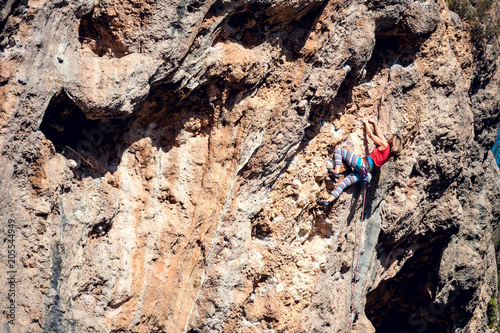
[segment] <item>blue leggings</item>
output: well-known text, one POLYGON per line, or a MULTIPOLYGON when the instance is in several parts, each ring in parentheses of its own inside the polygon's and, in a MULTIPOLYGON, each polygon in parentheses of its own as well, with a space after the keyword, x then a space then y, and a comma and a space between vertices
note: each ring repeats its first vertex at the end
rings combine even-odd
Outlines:
POLYGON ((332 195, 336 200, 347 187, 359 182, 363 180, 361 176, 357 171, 362 167, 366 168, 367 166, 364 159, 349 151, 341 148, 336 148, 334 156, 334 166, 341 165, 343 161, 347 164, 353 168, 354 172, 351 173, 340 182, 338 186, 332 194, 332 195))

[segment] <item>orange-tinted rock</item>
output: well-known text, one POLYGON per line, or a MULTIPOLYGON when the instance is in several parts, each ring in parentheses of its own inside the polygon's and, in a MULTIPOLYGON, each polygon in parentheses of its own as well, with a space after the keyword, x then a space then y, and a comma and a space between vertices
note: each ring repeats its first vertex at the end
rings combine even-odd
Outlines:
MULTIPOLYGON (((42 1, 9 2, 0 18, 4 27, 0 34, 0 216, 16 222, 16 316, 18 332, 348 332, 352 315, 354 332, 420 330, 445 331, 457 326, 457 332, 487 331, 487 304, 497 290, 495 253, 490 235, 498 222, 499 170, 489 152, 498 122, 498 43, 493 43, 475 58, 466 30, 442 1, 349 2, 345 1, 143 1, 85 0, 58 3, 42 1), (364 188, 352 186, 331 206, 323 210, 314 203, 335 189, 325 170, 338 146, 364 156, 375 147, 364 135, 362 117, 374 118, 386 134, 399 133, 406 143, 402 155, 375 172, 362 209, 364 188), (352 282, 360 251, 356 291, 352 282)), ((340 180, 352 170, 343 165, 340 180)), ((6 249, 1 249, 0 262, 6 263, 6 249)), ((1 269, 0 279, 7 281, 6 270, 1 269)), ((2 304, 7 304, 7 293, 2 293, 2 304)), ((8 235, 3 222, 0 233, 8 235)))

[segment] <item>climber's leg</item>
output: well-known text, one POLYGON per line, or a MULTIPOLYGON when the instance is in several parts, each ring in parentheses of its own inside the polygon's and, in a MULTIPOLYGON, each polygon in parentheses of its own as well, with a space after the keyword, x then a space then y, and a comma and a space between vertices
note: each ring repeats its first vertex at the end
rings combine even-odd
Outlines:
POLYGON ((332 197, 328 200, 318 200, 317 203, 322 206, 328 206, 330 202, 331 202, 337 199, 345 189, 347 187, 359 182, 363 180, 360 174, 356 171, 360 169, 360 167, 365 166, 363 159, 351 152, 345 149, 341 148, 337 148, 335 151, 334 160, 334 166, 335 170, 327 169, 330 176, 332 180, 338 178, 338 173, 339 173, 342 162, 345 162, 355 170, 341 181, 338 186, 332 194, 332 197))
POLYGON ((326 200, 319 200, 318 199, 317 204, 325 207, 338 198, 341 194, 347 187, 359 182, 363 180, 361 176, 356 172, 353 172, 350 174, 341 181, 336 189, 332 193, 332 195, 330 199, 326 200))
POLYGON ((330 201, 336 200, 347 187, 352 185, 358 182, 362 181, 362 177, 356 172, 353 172, 350 174, 341 181, 338 186, 332 194, 333 199, 330 201))
POLYGON ((335 170, 334 171, 338 174, 340 171, 340 167, 343 161, 350 166, 356 171, 363 165, 363 159, 355 154, 345 149, 341 148, 337 148, 335 151, 334 157, 334 161, 335 165, 334 166, 335 170))

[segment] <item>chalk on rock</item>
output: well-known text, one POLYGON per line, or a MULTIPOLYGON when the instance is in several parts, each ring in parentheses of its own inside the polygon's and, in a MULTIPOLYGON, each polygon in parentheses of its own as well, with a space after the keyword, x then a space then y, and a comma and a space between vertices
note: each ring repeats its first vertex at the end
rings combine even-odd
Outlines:
POLYGON ((68 159, 70 160, 67 160, 68 167, 71 169, 75 169, 77 166, 78 165, 76 161, 72 159, 68 159))

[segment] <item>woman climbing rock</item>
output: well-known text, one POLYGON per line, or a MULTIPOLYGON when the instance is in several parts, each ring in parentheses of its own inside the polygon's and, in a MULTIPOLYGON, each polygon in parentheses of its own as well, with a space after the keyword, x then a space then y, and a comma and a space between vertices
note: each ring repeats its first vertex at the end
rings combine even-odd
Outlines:
POLYGON ((372 120, 362 119, 368 137, 373 140, 377 147, 366 157, 362 158, 351 152, 341 148, 336 148, 334 156, 334 169, 328 168, 328 174, 332 180, 338 179, 340 170, 341 163, 344 161, 353 168, 353 172, 343 179, 328 200, 317 200, 318 204, 326 207, 333 201, 337 199, 345 189, 345 188, 363 180, 370 181, 371 177, 371 173, 374 168, 378 168, 388 161, 392 156, 396 156, 400 154, 402 147, 402 140, 400 136, 396 135, 392 135, 389 139, 385 139, 384 135, 376 123, 372 120), (374 131, 372 131, 370 124, 373 124, 374 131))

